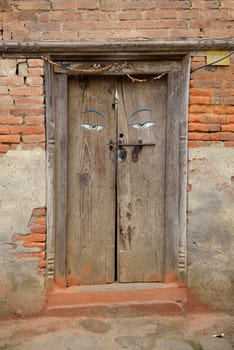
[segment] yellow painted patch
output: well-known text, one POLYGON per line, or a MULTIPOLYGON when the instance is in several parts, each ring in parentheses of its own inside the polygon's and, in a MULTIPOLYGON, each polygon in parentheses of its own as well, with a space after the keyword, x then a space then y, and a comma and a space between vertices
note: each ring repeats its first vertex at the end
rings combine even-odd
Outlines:
MULTIPOLYGON (((221 59, 226 56, 231 52, 229 51, 223 51, 213 50, 211 51, 206 51, 206 60, 207 64, 211 64, 211 63, 221 59)), ((226 66, 230 65, 230 56, 218 62, 213 64, 213 65, 218 66, 226 66)))

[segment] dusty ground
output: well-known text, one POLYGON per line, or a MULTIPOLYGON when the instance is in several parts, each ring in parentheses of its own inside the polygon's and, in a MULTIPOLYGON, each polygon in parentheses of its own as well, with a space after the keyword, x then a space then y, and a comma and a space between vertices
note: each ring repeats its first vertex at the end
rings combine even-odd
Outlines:
POLYGON ((119 350, 123 349, 142 350, 147 349, 172 350, 192 350, 211 349, 201 347, 201 338, 215 343, 214 350, 219 349, 223 350, 230 349, 234 346, 234 317, 223 313, 203 313, 200 314, 177 316, 170 317, 162 316, 131 318, 90 318, 68 317, 39 317, 24 319, 0 320, 0 349, 29 350, 92 350, 96 349, 119 350), (224 333, 224 339, 214 338, 211 336, 218 333, 224 333))

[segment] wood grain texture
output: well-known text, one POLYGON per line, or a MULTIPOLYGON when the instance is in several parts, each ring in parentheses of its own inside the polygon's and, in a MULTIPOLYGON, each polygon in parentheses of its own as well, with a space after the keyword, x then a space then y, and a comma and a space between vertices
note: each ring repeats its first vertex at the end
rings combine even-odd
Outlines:
POLYGON ((68 100, 69 98, 68 147, 68 213, 67 236, 67 277, 68 285, 77 284, 89 284, 114 282, 114 253, 115 231, 115 164, 111 157, 108 146, 109 141, 115 139, 115 120, 112 108, 114 87, 115 81, 99 77, 84 80, 74 79, 69 79, 68 100), (98 113, 104 114, 105 129, 98 131, 91 131, 81 126, 81 123, 103 123, 103 120, 98 113), (89 112, 81 113, 88 110, 89 112))
POLYGON ((177 258, 177 249, 179 230, 179 177, 180 173, 179 164, 179 153, 180 131, 180 111, 181 97, 180 72, 170 72, 168 76, 168 92, 167 109, 168 121, 166 137, 166 172, 165 176, 166 180, 165 198, 166 204, 165 216, 166 252, 165 270, 167 274, 175 274, 177 258))
POLYGON ((167 88, 166 79, 140 84, 134 84, 130 81, 123 78, 118 85, 119 97, 119 112, 118 133, 124 135, 123 142, 128 144, 137 143, 140 139, 143 143, 155 143, 157 146, 143 147, 138 156, 138 161, 133 162, 132 155, 132 151, 133 147, 125 147, 128 153, 126 161, 118 164, 118 276, 119 282, 144 282, 161 281, 163 277, 164 249, 164 200, 165 178, 165 143, 166 121, 166 110, 167 88), (150 120, 158 123, 148 128, 138 130, 130 127, 131 120, 135 122, 145 120, 150 120), (143 110, 131 117, 130 116, 139 109, 143 110), (148 111, 143 109, 152 110, 152 112, 148 111))
POLYGON ((47 242, 46 240, 47 249, 46 260, 47 278, 46 282, 47 288, 51 288, 53 284, 54 280, 55 249, 55 208, 54 204, 55 190, 54 176, 55 160, 55 130, 54 116, 55 114, 53 110, 54 102, 52 104, 52 99, 54 96, 54 82, 52 76, 52 68, 47 62, 45 65, 45 87, 46 109, 46 119, 47 141, 47 221, 46 219, 47 227, 47 242))
POLYGON ((61 285, 65 285, 66 276, 66 272, 65 268, 66 264, 66 230, 67 208, 67 75, 57 75, 55 78, 55 110, 56 136, 55 134, 56 142, 56 156, 55 179, 56 196, 55 201, 60 204, 56 206, 55 223, 56 238, 55 242, 56 250, 55 281, 61 285))
POLYGON ((110 66, 108 70, 101 72, 102 76, 105 75, 114 75, 133 74, 158 74, 172 70, 179 70, 181 66, 181 62, 179 61, 155 61, 149 62, 145 61, 127 62, 129 61, 120 62, 116 63, 115 61, 109 62, 111 61, 103 61, 99 60, 95 63, 92 61, 87 61, 83 62, 69 63, 68 69, 58 66, 54 66, 54 72, 59 73, 76 74, 76 69, 78 74, 79 69, 88 71, 84 74, 89 74, 90 69, 90 74, 94 74, 96 66, 100 68, 110 66))

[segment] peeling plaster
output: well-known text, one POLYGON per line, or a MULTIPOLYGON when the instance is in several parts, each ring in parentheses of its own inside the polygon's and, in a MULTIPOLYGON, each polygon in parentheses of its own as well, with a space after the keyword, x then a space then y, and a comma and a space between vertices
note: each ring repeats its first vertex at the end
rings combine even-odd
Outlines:
POLYGON ((46 200, 45 163, 45 151, 36 149, 38 150, 26 151, 22 151, 18 150, 14 151, 9 151, 0 161, 0 232, 7 232, 24 234, 26 232, 29 220, 33 209, 39 207, 45 207, 46 200))
POLYGON ((46 197, 45 152, 42 150, 23 151, 19 150, 13 151, 9 151, 4 157, 0 159, 0 315, 6 315, 14 313, 19 314, 27 314, 39 311, 44 303, 44 277, 38 274, 38 259, 17 259, 15 255, 16 251, 16 247, 12 238, 15 233, 22 234, 26 234, 29 221, 34 208, 45 207, 46 197))

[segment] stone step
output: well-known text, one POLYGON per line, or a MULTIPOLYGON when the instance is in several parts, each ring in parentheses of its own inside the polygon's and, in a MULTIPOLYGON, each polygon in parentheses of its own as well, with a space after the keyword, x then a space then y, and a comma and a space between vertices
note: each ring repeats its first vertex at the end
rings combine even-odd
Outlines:
POLYGON ((116 283, 108 285, 82 286, 71 287, 64 289, 56 288, 47 295, 47 306, 46 315, 64 315, 68 314, 84 316, 101 316, 105 317, 128 316, 133 316, 160 314, 171 315, 184 313, 184 307, 187 301, 187 297, 186 288, 181 287, 176 283, 141 283, 121 284, 116 283))

